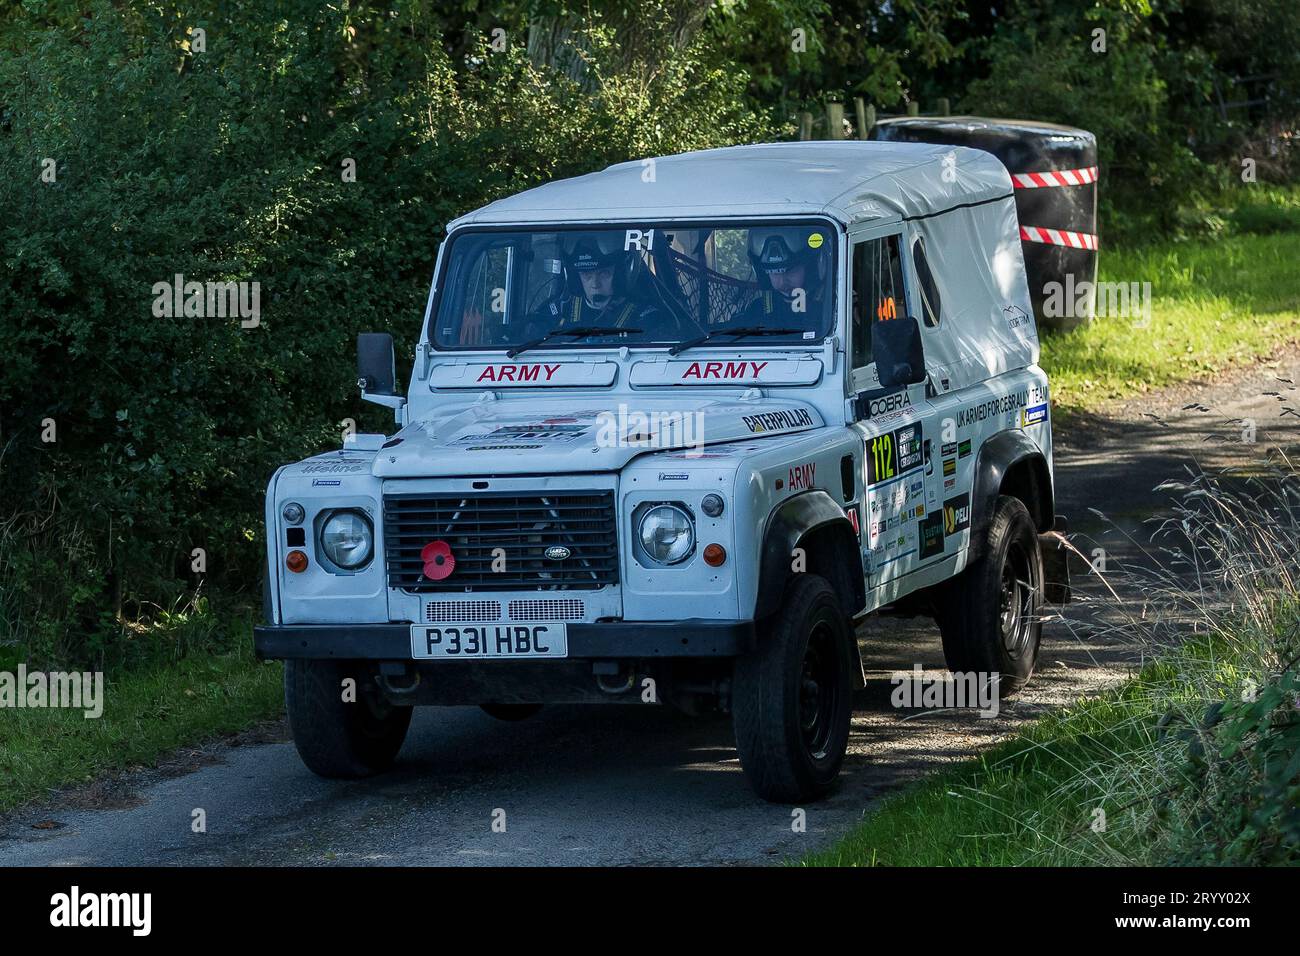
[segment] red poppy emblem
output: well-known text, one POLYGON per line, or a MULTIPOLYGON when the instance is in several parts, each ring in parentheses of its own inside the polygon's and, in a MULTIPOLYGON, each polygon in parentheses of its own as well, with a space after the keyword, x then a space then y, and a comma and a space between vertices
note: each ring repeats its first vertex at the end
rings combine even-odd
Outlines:
POLYGON ((424 563, 423 572, 424 576, 431 580, 442 580, 446 578, 453 572, 455 565, 455 559, 450 547, 445 541, 435 540, 425 545, 422 549, 420 555, 424 563))

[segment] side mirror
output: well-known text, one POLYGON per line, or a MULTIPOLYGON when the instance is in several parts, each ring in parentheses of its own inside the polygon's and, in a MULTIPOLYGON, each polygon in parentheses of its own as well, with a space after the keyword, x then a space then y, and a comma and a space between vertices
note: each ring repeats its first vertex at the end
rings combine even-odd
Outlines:
POLYGON ((916 318, 909 316, 900 316, 890 319, 872 321, 872 348, 876 363, 879 380, 882 387, 897 387, 920 383, 926 381, 926 375, 920 325, 916 318))
POLYGON ((357 352, 358 384, 363 391, 371 394, 389 396, 396 394, 395 354, 392 336, 388 333, 359 333, 357 340, 357 352))

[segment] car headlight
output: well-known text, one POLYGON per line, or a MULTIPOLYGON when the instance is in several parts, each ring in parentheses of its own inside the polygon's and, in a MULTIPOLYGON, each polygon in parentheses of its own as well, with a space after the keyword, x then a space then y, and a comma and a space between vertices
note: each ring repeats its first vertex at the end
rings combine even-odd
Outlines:
POLYGON ((693 551, 695 544, 695 532, 692 517, 681 507, 674 504, 658 504, 647 509, 641 516, 638 524, 637 535, 642 549, 646 556, 656 563, 667 565, 677 564, 686 559, 693 551))
POLYGON ((364 565, 370 560, 373 550, 373 532, 369 520, 358 511, 339 511, 330 516, 321 527, 320 543, 325 556, 338 567, 347 570, 354 570, 364 565))

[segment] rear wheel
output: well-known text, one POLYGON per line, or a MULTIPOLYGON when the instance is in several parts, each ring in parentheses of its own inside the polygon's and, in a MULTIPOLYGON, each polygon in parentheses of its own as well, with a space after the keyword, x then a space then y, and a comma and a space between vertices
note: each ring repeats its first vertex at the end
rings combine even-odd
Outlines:
POLYGON ((286 708, 295 745, 305 765, 318 775, 329 778, 357 778, 371 775, 391 766, 405 738, 412 714, 413 707, 392 705, 381 696, 363 669, 355 664, 323 660, 286 660, 284 666, 286 708), (349 678, 356 682, 350 693, 343 683, 349 678))
POLYGON ((942 598, 938 616, 946 661, 951 671, 1000 674, 999 693, 1003 698, 1022 689, 1036 666, 1041 639, 1043 594, 1043 570, 1036 529, 1024 504, 1014 497, 998 496, 983 555, 951 582, 942 598))
POLYGON ((765 628, 755 651, 738 659, 733 671, 732 708, 737 750, 744 773, 755 792, 769 802, 796 802, 825 794, 839 772, 847 746, 851 715, 852 628, 832 587, 819 575, 798 574, 789 582, 781 606, 765 628))

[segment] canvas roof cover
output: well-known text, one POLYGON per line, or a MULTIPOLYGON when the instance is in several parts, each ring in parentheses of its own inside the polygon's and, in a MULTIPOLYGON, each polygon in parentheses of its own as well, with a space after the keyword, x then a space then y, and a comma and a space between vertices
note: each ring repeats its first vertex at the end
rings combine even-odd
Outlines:
POLYGON ((1005 167, 989 153, 969 148, 917 143, 823 141, 737 146, 622 163, 583 176, 557 181, 496 201, 453 222, 450 227, 477 224, 517 224, 687 218, 825 214, 847 225, 866 220, 923 215, 970 203, 1012 195, 1012 185, 1005 167))

